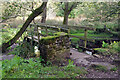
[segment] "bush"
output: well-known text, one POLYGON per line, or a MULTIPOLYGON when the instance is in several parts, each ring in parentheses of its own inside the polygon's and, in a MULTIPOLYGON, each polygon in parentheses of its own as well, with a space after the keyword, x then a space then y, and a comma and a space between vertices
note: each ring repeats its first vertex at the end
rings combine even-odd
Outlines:
POLYGON ((22 57, 27 58, 33 56, 34 56, 34 46, 29 43, 26 41, 24 42, 20 45, 18 45, 15 49, 14 47, 14 52, 13 50, 12 54, 18 55, 22 57))

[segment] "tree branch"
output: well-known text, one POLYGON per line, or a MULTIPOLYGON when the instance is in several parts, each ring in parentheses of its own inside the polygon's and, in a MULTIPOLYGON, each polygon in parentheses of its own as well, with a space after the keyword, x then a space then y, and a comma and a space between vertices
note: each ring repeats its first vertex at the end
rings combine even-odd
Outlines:
POLYGON ((79 2, 75 3, 74 5, 74 2, 68 11, 68 13, 69 15, 71 11, 75 8, 76 8, 79 2))
MULTIPOLYGON (((65 11, 65 9, 62 5, 62 10, 65 11)), ((64 2, 61 2, 61 6, 62 4, 64 2)))
POLYGON ((21 15, 14 15, 16 16, 11 16, 1 21, 0 22, 1 23, 2 23, 12 18, 15 18, 21 15))

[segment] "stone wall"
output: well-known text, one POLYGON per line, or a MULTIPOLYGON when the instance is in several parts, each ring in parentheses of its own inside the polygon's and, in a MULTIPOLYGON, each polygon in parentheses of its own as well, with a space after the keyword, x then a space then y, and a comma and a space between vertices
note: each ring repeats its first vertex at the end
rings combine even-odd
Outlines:
POLYGON ((40 55, 44 60, 45 64, 47 61, 51 61, 53 64, 54 62, 59 64, 60 63, 64 63, 67 59, 68 57, 69 59, 70 53, 70 47, 69 36, 65 33, 59 33, 61 32, 57 33, 56 32, 55 36, 49 36, 41 39, 40 42, 39 51, 40 49, 40 55))

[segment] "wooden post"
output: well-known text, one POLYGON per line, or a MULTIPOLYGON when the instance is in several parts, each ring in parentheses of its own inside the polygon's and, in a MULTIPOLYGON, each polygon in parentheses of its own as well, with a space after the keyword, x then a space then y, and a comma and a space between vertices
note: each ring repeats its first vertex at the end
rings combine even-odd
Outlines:
POLYGON ((46 30, 46 34, 48 37, 48 34, 47 25, 45 29, 46 30))
POLYGON ((85 39, 84 44, 84 48, 86 48, 87 44, 87 29, 85 29, 84 37, 85 39))
POLYGON ((59 32, 61 32, 61 28, 57 26, 59 32))
POLYGON ((31 35, 31 39, 32 37, 31 44, 32 46, 34 39, 33 41, 33 36, 32 25, 30 25, 30 29, 31 33, 30 31, 31 35))
POLYGON ((68 27, 68 35, 70 35, 70 27, 68 27))
POLYGON ((37 33, 38 39, 38 43, 39 45, 40 38, 38 26, 36 24, 37 29, 37 33))

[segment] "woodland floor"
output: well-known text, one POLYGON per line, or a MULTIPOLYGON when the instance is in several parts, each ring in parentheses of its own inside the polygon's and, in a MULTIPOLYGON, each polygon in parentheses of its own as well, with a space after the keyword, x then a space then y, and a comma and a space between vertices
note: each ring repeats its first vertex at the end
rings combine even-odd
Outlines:
MULTIPOLYGON (((118 76, 118 69, 115 71, 111 71, 110 69, 118 66, 114 64, 112 59, 102 57, 98 58, 99 57, 94 57, 93 55, 89 55, 84 53, 79 52, 76 50, 71 48, 70 52, 73 54, 69 57, 74 61, 74 65, 79 66, 85 67, 86 71, 87 69, 88 74, 84 76, 86 77, 84 78, 118 78, 119 74, 118 76), (105 71, 97 70, 90 66, 93 65, 102 65, 106 67, 107 69, 107 71, 105 71)), ((11 54, 11 55, 6 54, 9 52, 9 51, 7 52, 3 55, 0 55, 0 60, 10 59, 14 57, 15 56, 11 54)), ((14 44, 12 49, 11 47, 11 49, 10 52, 14 47, 15 46, 14 44)))

